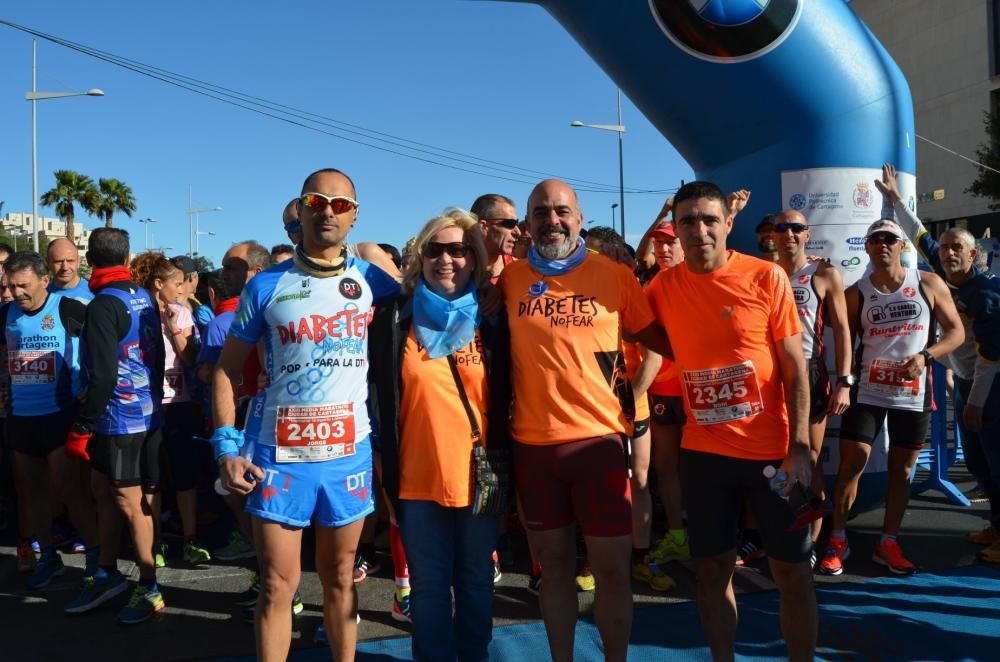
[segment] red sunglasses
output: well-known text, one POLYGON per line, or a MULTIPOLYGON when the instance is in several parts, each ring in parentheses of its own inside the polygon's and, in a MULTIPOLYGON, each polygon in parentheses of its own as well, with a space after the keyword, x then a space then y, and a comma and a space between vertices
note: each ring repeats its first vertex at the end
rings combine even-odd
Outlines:
POLYGON ((328 204, 335 215, 343 214, 359 207, 358 202, 353 198, 346 196, 329 196, 319 193, 305 193, 299 198, 304 206, 315 212, 323 212, 328 204))

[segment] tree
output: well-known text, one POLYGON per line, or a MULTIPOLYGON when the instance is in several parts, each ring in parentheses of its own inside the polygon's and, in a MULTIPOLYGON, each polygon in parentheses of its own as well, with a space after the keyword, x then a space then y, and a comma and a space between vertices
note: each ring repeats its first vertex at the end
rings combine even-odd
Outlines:
POLYGON ((95 209, 97 216, 105 221, 106 227, 113 227, 112 218, 116 211, 120 211, 130 218, 137 207, 131 188, 119 180, 112 178, 107 179, 101 178, 99 182, 99 192, 95 209))
POLYGON ((214 271, 215 267, 212 261, 208 258, 197 253, 193 258, 196 268, 199 273, 204 273, 214 271))
MULTIPOLYGON (((975 152, 975 160, 980 163, 996 170, 1000 170, 1000 114, 985 112, 984 117, 984 122, 986 133, 989 139, 987 143, 981 144, 975 152)), ((980 167, 977 179, 964 192, 969 194, 989 199, 989 208, 995 211, 1000 210, 1000 173, 980 167)))
POLYGON ((56 181, 56 186, 40 196, 40 203, 44 206, 54 206, 57 214, 66 220, 66 237, 75 243, 74 221, 75 217, 75 203, 79 204, 87 213, 93 213, 97 204, 98 192, 91 179, 74 171, 66 170, 59 170, 54 173, 56 181))

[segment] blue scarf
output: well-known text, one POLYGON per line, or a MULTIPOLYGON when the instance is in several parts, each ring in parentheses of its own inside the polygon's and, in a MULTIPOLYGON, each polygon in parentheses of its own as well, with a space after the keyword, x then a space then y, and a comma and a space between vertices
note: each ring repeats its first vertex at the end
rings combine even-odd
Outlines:
POLYGON ((478 294, 474 284, 470 282, 467 291, 457 299, 448 300, 431 291, 421 277, 417 283, 412 300, 413 322, 414 333, 418 342, 426 348, 429 358, 435 359, 447 356, 473 342, 481 318, 479 311, 478 294))
POLYGON ((562 259, 550 260, 545 258, 538 253, 534 246, 529 249, 528 256, 529 265, 544 276, 556 276, 564 274, 578 266, 583 262, 587 254, 585 246, 585 242, 582 238, 578 237, 576 247, 572 250, 568 256, 562 259))

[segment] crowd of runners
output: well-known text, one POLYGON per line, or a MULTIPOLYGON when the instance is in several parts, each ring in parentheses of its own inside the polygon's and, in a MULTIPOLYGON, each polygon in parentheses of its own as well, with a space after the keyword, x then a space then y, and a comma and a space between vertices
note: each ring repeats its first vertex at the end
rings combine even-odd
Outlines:
POLYGON ((531 560, 529 589, 538 596, 553 660, 572 660, 579 590, 595 590, 594 613, 606 660, 625 660, 631 628, 634 580, 662 592, 675 587, 667 562, 692 559, 696 571, 698 612, 715 660, 734 658, 737 616, 732 580, 737 565, 765 556, 781 597, 780 624, 790 660, 812 659, 818 631, 812 573, 841 574, 851 554, 845 526, 873 443, 887 421, 890 442, 884 528, 872 559, 899 576, 916 571, 897 539, 909 496, 909 478, 927 435, 932 405, 929 370, 935 361, 949 366, 969 468, 989 495, 992 522, 969 536, 988 562, 1000 563, 1000 283, 976 266, 975 238, 955 227, 935 241, 901 199, 891 164, 875 183, 886 204, 863 238, 870 266, 850 288, 833 265, 807 253, 809 218, 794 210, 778 211, 757 224, 758 257, 726 248, 751 192, 726 193, 710 182, 688 182, 667 201, 635 251, 610 227, 586 230, 576 191, 559 180, 543 180, 531 192, 520 218, 514 200, 490 193, 430 220, 404 247, 347 241, 362 199, 348 174, 332 168, 311 173, 281 216, 290 242, 269 250, 252 239, 232 245, 217 272, 199 274, 191 258, 132 252, 125 230, 94 229, 85 252, 91 278, 81 278, 79 249, 66 239, 53 240, 44 256, 2 246, 4 469, 13 479, 4 496, 17 497, 18 566, 29 589, 38 590, 66 571, 59 549, 68 543, 86 558, 82 585, 63 610, 76 615, 112 602, 122 623, 142 623, 164 608, 171 596, 157 584, 157 569, 176 557, 193 566, 214 559, 248 564, 252 585, 235 599, 254 623, 259 658, 278 661, 288 655, 299 598, 303 531, 311 526, 325 621, 317 635, 339 661, 353 659, 357 636, 357 585, 379 567, 373 544, 376 500, 385 505, 395 586, 391 616, 412 625, 415 660, 486 660, 491 636, 493 591, 506 524, 517 519, 526 531, 531 560), (229 544, 210 550, 199 534, 199 488, 208 482, 224 497, 233 521, 229 544), (826 486, 820 460, 829 415, 840 416, 840 462, 835 483, 826 486), (160 531, 164 507, 179 521, 183 548, 168 551, 160 531), (139 573, 133 584, 118 569, 123 530, 139 573), (905 268, 900 258, 910 240, 930 269, 905 268), (653 537, 654 492, 666 519, 662 539, 653 537), (577 566, 578 534, 586 546, 586 563, 577 566))

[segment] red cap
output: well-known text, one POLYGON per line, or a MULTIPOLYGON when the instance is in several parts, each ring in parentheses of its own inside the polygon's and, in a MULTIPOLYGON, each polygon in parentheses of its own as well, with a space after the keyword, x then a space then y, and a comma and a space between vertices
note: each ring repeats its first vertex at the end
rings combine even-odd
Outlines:
POLYGON ((668 220, 661 220, 650 233, 653 238, 664 239, 675 239, 677 236, 675 231, 673 222, 668 220))

